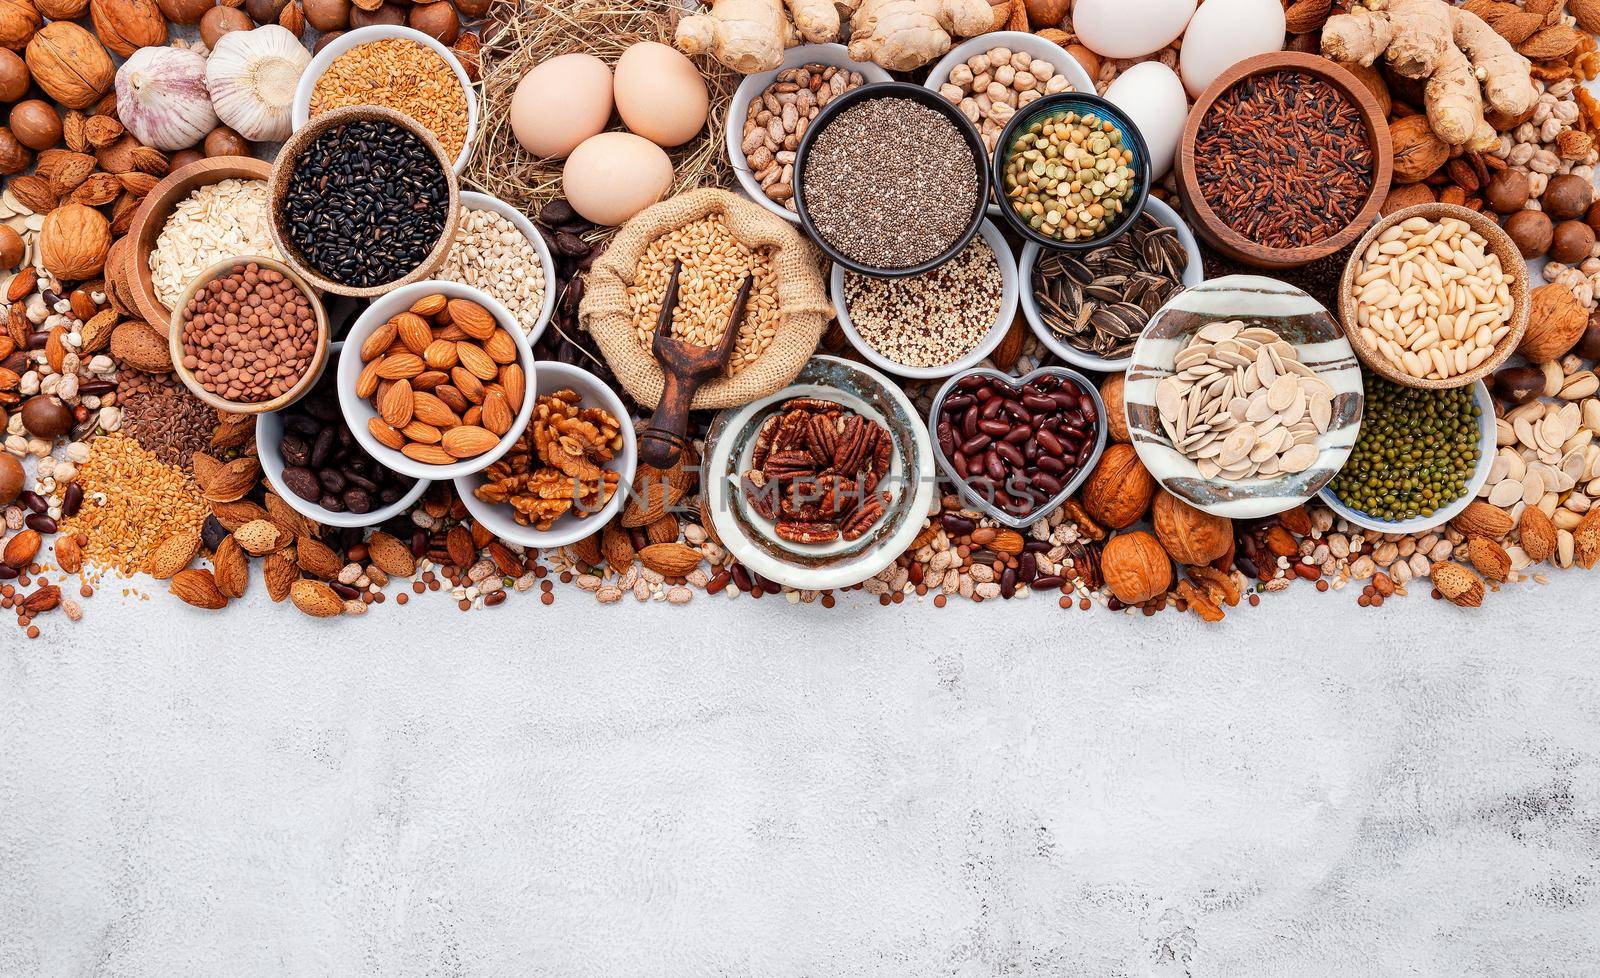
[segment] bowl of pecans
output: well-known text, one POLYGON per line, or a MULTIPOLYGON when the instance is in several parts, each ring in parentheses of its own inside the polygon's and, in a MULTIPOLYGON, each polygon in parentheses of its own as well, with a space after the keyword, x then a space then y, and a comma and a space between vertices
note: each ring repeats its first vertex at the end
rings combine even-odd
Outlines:
POLYGON ((349 328, 337 367, 339 402, 352 432, 371 457, 392 470, 419 479, 452 479, 480 471, 510 451, 533 415, 536 372, 531 348, 511 312, 481 289, 435 279, 394 290, 373 303, 349 328))
POLYGON ((621 398, 594 374, 573 365, 548 360, 539 364, 533 416, 508 453, 483 471, 456 478, 456 493, 476 521, 498 538, 527 547, 550 548, 570 545, 602 529, 623 505, 637 465, 636 432, 621 398))

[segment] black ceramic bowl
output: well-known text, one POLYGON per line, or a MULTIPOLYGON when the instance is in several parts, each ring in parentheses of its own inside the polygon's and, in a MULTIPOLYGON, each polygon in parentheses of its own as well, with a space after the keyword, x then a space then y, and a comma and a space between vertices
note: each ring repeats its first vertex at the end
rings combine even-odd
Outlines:
POLYGON ((1149 189, 1151 171, 1148 148, 1137 126, 1117 107, 1102 97, 1088 93, 1062 92, 1036 100, 1015 114, 1002 132, 994 151, 992 168, 996 197, 1006 222, 1015 232, 1047 249, 1062 251, 1083 251, 1099 247, 1127 230, 1143 210, 1149 189), (1124 207, 1121 217, 1101 234, 1091 239, 1070 242, 1051 237, 1035 230, 1020 216, 1007 198, 1003 182, 1007 157, 1015 140, 1030 126, 1044 116, 1059 115, 1069 111, 1095 114, 1109 121, 1122 133, 1125 146, 1133 150, 1136 190, 1124 207))
MULTIPOLYGON (((849 91, 829 102, 807 128, 797 148, 794 171, 796 209, 804 230, 834 262, 861 274, 879 277, 907 277, 925 273, 947 262, 963 249, 979 231, 990 196, 990 180, 987 151, 975 126, 954 106, 937 93, 918 85, 900 82, 871 83, 849 91), (804 174, 814 140, 841 112, 858 103, 875 98, 895 98, 915 101, 938 111, 954 124, 971 150, 978 173, 977 193, 965 230, 943 253, 924 263, 903 268, 880 268, 861 264, 844 254, 818 232, 806 203, 804 174)), ((915 153, 915 147, 907 147, 907 153, 915 153)))

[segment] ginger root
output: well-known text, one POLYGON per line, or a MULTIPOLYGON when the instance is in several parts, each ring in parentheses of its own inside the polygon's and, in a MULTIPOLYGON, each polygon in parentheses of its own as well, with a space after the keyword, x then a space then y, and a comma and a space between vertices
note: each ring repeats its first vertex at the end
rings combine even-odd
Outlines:
MULTIPOLYGON (((798 35, 786 16, 780 0, 712 0, 710 13, 685 17, 676 28, 675 45, 690 57, 707 52, 728 67, 745 75, 776 69, 781 65, 785 49, 798 43, 798 35)), ((815 6, 810 0, 796 0, 804 7, 815 6)))
POLYGON ((992 25, 993 13, 988 0, 862 0, 851 21, 852 34, 849 46, 850 57, 859 61, 871 60, 889 71, 910 71, 943 56, 951 48, 952 36, 974 36, 987 32, 992 25))
POLYGON ((1494 113, 1517 118, 1532 109, 1539 95, 1531 77, 1531 63, 1477 15, 1442 0, 1390 0, 1380 9, 1361 7, 1329 18, 1322 31, 1322 52, 1335 61, 1369 67, 1381 56, 1398 76, 1424 81, 1427 118, 1434 132, 1449 145, 1481 150, 1495 144, 1496 130, 1485 119, 1485 102, 1494 113))

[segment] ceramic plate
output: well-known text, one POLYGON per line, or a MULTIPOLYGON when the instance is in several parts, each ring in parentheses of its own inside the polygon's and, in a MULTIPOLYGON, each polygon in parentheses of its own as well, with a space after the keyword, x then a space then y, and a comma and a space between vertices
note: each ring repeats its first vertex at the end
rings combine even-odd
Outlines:
POLYGON ((1350 455, 1359 433, 1364 399, 1359 363, 1337 322, 1321 304, 1298 288, 1263 276, 1235 275, 1210 280, 1178 294, 1151 319, 1137 344, 1127 376, 1124 396, 1130 436, 1141 461, 1167 491, 1209 514, 1238 519, 1261 518, 1293 508, 1309 499, 1329 483, 1350 455), (1318 439, 1319 458, 1304 472, 1234 482, 1204 479, 1192 461, 1177 451, 1159 423, 1154 395, 1158 381, 1173 374, 1173 360, 1192 334, 1210 322, 1234 319, 1272 329, 1298 350, 1300 361, 1334 389, 1333 418, 1326 432, 1318 439))
POLYGON ((717 416, 708 435, 703 481, 707 505, 718 537, 738 561, 764 578, 799 589, 812 590, 848 587, 865 581, 892 563, 910 544, 922 527, 934 495, 935 477, 932 444, 911 401, 893 382, 868 366, 829 356, 816 356, 807 363, 792 385, 773 395, 717 416), (882 519, 860 539, 817 545, 797 544, 777 538, 772 523, 756 513, 739 488, 739 475, 749 469, 757 434, 763 422, 791 398, 812 396, 833 401, 884 426, 893 438, 889 470, 879 487, 892 496, 882 519))

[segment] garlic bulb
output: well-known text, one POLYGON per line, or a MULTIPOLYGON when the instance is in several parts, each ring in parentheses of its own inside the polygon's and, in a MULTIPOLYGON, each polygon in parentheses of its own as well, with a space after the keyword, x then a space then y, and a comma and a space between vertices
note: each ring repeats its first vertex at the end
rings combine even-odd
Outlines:
POLYGON ((215 110, 222 122, 235 130, 246 140, 276 142, 287 138, 292 130, 291 107, 298 81, 312 55, 289 30, 277 25, 267 25, 247 31, 233 31, 220 38, 207 63, 206 80, 215 110))
POLYGON ((163 151, 172 151, 192 147, 217 125, 218 117, 213 108, 206 82, 206 59, 196 52, 179 47, 143 47, 133 53, 116 73, 117 114, 129 132, 142 143, 163 151))

